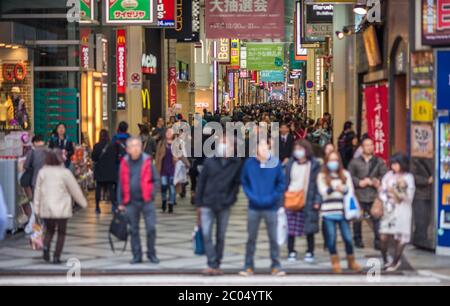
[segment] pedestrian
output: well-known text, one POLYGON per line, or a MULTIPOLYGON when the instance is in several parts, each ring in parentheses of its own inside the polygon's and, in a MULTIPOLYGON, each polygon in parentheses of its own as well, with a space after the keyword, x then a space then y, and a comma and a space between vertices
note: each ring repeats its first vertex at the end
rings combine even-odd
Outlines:
POLYGON ((341 156, 344 167, 347 169, 349 164, 353 158, 354 150, 354 140, 356 136, 356 134, 353 130, 353 123, 349 121, 344 124, 344 126, 343 131, 339 137, 338 144, 338 149, 341 156))
POLYGON ((137 264, 142 263, 142 250, 140 236, 140 225, 141 215, 143 215, 146 227, 147 247, 147 257, 151 263, 156 264, 160 262, 157 256, 155 247, 156 239, 156 213, 154 201, 159 180, 158 173, 153 165, 151 157, 143 152, 143 145, 141 139, 137 137, 130 137, 127 141, 127 154, 121 161, 119 172, 118 197, 120 211, 125 211, 128 217, 130 223, 131 243, 133 258, 130 264, 137 264))
POLYGON ((32 139, 32 145, 33 143, 32 149, 27 154, 26 159, 24 165, 24 171, 30 171, 31 177, 31 185, 26 187, 25 187, 27 195, 31 201, 33 195, 33 191, 36 184, 38 174, 41 169, 45 164, 46 155, 47 148, 44 141, 42 135, 35 135, 32 139))
POLYGON ((434 181, 434 163, 433 159, 417 158, 413 158, 411 164, 411 172, 414 176, 416 187, 416 191, 413 204, 414 226, 413 240, 414 244, 420 247, 426 246, 426 241, 430 240, 429 234, 430 232, 430 227, 434 218, 434 204, 433 199, 434 191, 433 187, 434 181))
POLYGON ((73 143, 66 134, 66 127, 64 123, 59 123, 56 127, 51 138, 49 142, 49 149, 60 149, 62 153, 64 159, 64 163, 67 168, 71 168, 71 159, 75 151, 73 143))
POLYGON ((4 197, 3 190, 2 186, 0 184, 0 241, 4 240, 7 228, 8 216, 6 202, 4 197))
POLYGON ((384 205, 383 216, 380 224, 381 246, 381 251, 384 263, 384 268, 389 272, 395 272, 400 268, 402 255, 405 247, 411 240, 412 222, 412 205, 416 189, 413 175, 409 171, 409 161, 407 157, 401 153, 396 153, 390 160, 391 170, 383 178, 379 196, 384 205), (395 241, 395 256, 393 261, 389 260, 388 255, 388 248, 390 239, 395 241))
POLYGON ((283 165, 287 164, 292 155, 294 142, 294 136, 291 134, 289 126, 287 123, 282 123, 280 127, 280 139, 279 146, 280 144, 279 151, 280 161, 281 161, 283 165))
POLYGON ((165 131, 166 130, 165 125, 165 120, 161 117, 157 119, 156 127, 153 130, 151 134, 152 138, 156 141, 157 144, 164 139, 165 131))
POLYGON ((117 168, 118 168, 121 162, 121 161, 126 155, 127 154, 126 147, 127 140, 130 138, 130 134, 128 132, 129 126, 127 122, 123 121, 121 122, 120 122, 117 130, 117 134, 113 136, 112 143, 114 145, 116 153, 116 162, 117 168))
POLYGON ((96 191, 95 195, 96 205, 96 214, 101 214, 100 203, 103 193, 107 190, 109 193, 109 198, 111 202, 113 212, 117 209, 116 188, 118 177, 116 162, 117 155, 116 148, 110 140, 110 136, 108 131, 103 129, 100 133, 99 142, 94 147, 91 157, 94 164, 94 179, 96 182, 96 191))
POLYGON ((176 202, 176 190, 174 182, 175 170, 176 163, 181 159, 188 165, 185 155, 178 158, 173 146, 175 139, 173 128, 167 128, 164 139, 159 143, 156 152, 156 158, 155 162, 157 171, 160 175, 161 179, 162 207, 162 211, 166 212, 168 207, 169 214, 174 213, 174 206, 176 202))
MULTIPOLYGON (((352 177, 355 188, 356 196, 359 201, 360 206, 366 216, 369 217, 372 206, 378 195, 378 190, 381 185, 381 180, 387 172, 387 168, 385 162, 380 158, 375 155, 375 146, 374 141, 370 138, 365 138, 362 143, 362 155, 359 157, 352 160, 349 166, 349 171, 352 177)), ((363 242, 362 231, 362 224, 361 220, 355 220, 353 224, 355 247, 362 249, 365 247, 363 242)), ((380 220, 370 216, 373 225, 374 239, 374 247, 376 250, 380 250, 380 243, 379 228, 380 220)))
POLYGON ((138 125, 140 132, 140 136, 142 140, 144 153, 145 153, 150 156, 151 156, 153 160, 155 158, 157 142, 156 141, 150 134, 150 128, 148 125, 144 124, 140 124, 138 125))
POLYGON ((317 178, 321 168, 319 162, 313 157, 313 153, 311 145, 307 140, 301 140, 294 143, 293 159, 292 157, 286 166, 286 182, 287 192, 303 192, 305 204, 304 209, 300 211, 286 211, 288 222, 288 245, 289 261, 296 261, 298 253, 295 249, 295 243, 296 237, 306 235, 307 245, 307 249, 304 261, 312 264, 315 260, 314 254, 315 248, 315 234, 319 232, 319 213, 321 198, 317 188, 317 178))
POLYGON ((267 228, 270 245, 270 254, 272 263, 271 267, 273 276, 284 276, 285 274, 281 267, 279 251, 279 246, 277 240, 277 211, 285 190, 285 176, 280 161, 272 155, 268 144, 264 142, 260 142, 257 151, 257 157, 247 159, 244 165, 242 172, 241 180, 244 191, 249 201, 248 220, 248 238, 246 250, 245 266, 240 275, 245 276, 253 276, 255 270, 254 257, 256 249, 257 237, 261 221, 264 220, 267 228))
POLYGON ((342 273, 342 270, 337 250, 337 226, 339 226, 343 240, 345 244, 345 248, 349 269, 356 272, 360 272, 361 268, 357 263, 355 259, 352 239, 352 235, 349 222, 346 219, 344 213, 344 198, 349 193, 353 193, 354 189, 351 176, 344 168, 339 153, 333 151, 325 159, 325 163, 321 172, 318 177, 318 186, 320 194, 322 198, 322 202, 320 210, 324 225, 328 250, 330 254, 333 272, 337 274, 342 273))
POLYGON ((39 172, 35 188, 33 205, 36 217, 44 221, 46 231, 44 241, 43 257, 46 262, 50 262, 50 258, 51 244, 56 231, 58 234, 53 260, 53 264, 62 264, 61 255, 63 251, 65 240, 68 220, 73 217, 73 201, 83 208, 87 208, 88 204, 86 199, 81 189, 71 171, 63 166, 64 162, 64 156, 60 149, 47 151, 45 166, 39 172))
POLYGON ((241 161, 239 158, 231 157, 232 146, 228 145, 224 139, 216 149, 216 156, 205 160, 203 165, 203 169, 198 179, 196 194, 196 207, 199 208, 200 222, 203 234, 208 267, 202 274, 209 276, 223 274, 220 268, 224 252, 225 240, 227 228, 231 212, 231 208, 237 200, 240 184, 241 161), (213 228, 215 224, 216 230, 216 244, 213 243, 213 228))

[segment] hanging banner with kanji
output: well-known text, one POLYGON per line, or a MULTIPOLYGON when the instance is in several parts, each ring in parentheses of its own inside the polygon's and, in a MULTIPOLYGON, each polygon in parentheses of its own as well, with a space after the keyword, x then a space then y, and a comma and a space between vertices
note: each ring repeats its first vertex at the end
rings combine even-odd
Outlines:
POLYGON ((364 91, 366 104, 366 117, 369 137, 373 139, 375 143, 375 154, 387 161, 389 160, 389 116, 388 93, 388 89, 387 85, 367 86, 364 91))
POLYGON ((232 0, 228 1, 218 0, 205 0, 205 22, 206 38, 211 39, 219 39, 223 38, 236 39, 279 39, 284 40, 285 33, 284 6, 284 1, 276 0, 232 0))

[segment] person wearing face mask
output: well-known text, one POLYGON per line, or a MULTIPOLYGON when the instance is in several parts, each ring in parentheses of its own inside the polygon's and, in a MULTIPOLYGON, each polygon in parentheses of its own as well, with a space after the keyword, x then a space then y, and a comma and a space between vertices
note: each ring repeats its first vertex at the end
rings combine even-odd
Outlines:
POLYGON ((318 177, 318 186, 319 192, 322 198, 322 203, 320 208, 320 212, 323 220, 328 250, 330 254, 333 272, 337 274, 342 273, 342 270, 337 250, 337 227, 339 226, 345 246, 349 269, 359 273, 362 269, 357 263, 354 256, 354 250, 352 238, 352 234, 349 223, 345 218, 344 209, 344 199, 348 192, 354 193, 354 188, 351 175, 344 168, 339 153, 333 151, 325 159, 325 163, 321 172, 318 177))
POLYGON ((236 203, 240 185, 241 159, 230 156, 231 149, 224 138, 217 146, 215 157, 206 159, 203 164, 203 169, 200 174, 197 182, 196 197, 196 206, 198 210, 199 222, 201 226, 203 234, 208 268, 202 272, 207 276, 221 275, 224 273, 220 269, 224 251, 226 232, 231 212, 232 206, 236 203), (216 243, 214 246, 213 237, 213 228, 216 224, 216 243))
POLYGON ((319 163, 313 156, 313 151, 310 143, 305 140, 295 142, 294 147, 293 156, 286 165, 286 182, 287 192, 304 192, 305 206, 303 210, 299 211, 294 211, 286 210, 288 221, 288 245, 289 261, 296 261, 298 252, 295 249, 295 243, 296 237, 306 235, 307 241, 307 250, 304 259, 305 262, 312 263, 315 261, 314 255, 315 243, 314 235, 319 232, 319 213, 321 198, 317 188, 317 178, 321 168, 319 163))

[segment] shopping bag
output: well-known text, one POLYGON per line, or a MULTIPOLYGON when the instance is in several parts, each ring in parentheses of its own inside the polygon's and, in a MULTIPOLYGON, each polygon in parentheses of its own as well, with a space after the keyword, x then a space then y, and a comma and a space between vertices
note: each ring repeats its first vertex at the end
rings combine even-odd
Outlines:
POLYGON ((39 222, 35 222, 32 226, 32 232, 30 236, 30 244, 33 250, 37 251, 43 249, 43 242, 44 232, 43 227, 39 222))
POLYGON ((288 221, 285 209, 284 208, 280 208, 277 213, 277 221, 278 219, 277 226, 277 241, 279 246, 281 246, 285 244, 287 240, 288 236, 288 221))
POLYGON ((196 226, 194 230, 193 237, 193 244, 194 254, 200 256, 205 255, 205 249, 203 235, 202 230, 200 226, 196 226))
POLYGON ((176 164, 175 166, 174 181, 174 185, 183 184, 187 183, 188 181, 187 174, 187 170, 186 166, 183 161, 179 160, 176 164))
POLYGON ((118 211, 114 213, 113 219, 111 223, 108 236, 111 249, 115 254, 116 251, 113 240, 113 237, 122 242, 124 242, 124 245, 122 249, 122 253, 126 251, 129 233, 129 225, 128 218, 125 212, 118 211))
POLYGON ((349 192, 345 197, 344 199, 344 203, 345 217, 348 221, 360 219, 361 217, 361 213, 360 206, 356 197, 353 192, 349 192))

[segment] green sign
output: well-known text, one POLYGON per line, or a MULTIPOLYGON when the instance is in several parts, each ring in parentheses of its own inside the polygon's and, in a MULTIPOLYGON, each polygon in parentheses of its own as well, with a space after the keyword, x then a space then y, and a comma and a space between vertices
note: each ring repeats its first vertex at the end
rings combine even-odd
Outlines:
POLYGON ((106 23, 109 24, 124 24, 155 25, 157 24, 154 4, 154 0, 109 0, 104 2, 105 7, 106 23))
POLYGON ((80 15, 81 21, 86 21, 94 19, 94 11, 93 13, 94 7, 94 0, 80 0, 80 15))
POLYGON ((274 43, 247 43, 247 70, 256 70, 260 71, 265 70, 270 70, 274 71, 279 70, 283 70, 285 52, 284 51, 284 44, 274 43))
POLYGON ((291 44, 290 51, 290 69, 292 70, 296 70, 303 69, 304 65, 304 63, 303 61, 299 61, 295 59, 295 48, 294 44, 291 44))
POLYGON ((261 81, 266 82, 274 82, 278 83, 286 81, 285 80, 285 74, 284 70, 277 70, 275 71, 261 71, 260 77, 261 81))

